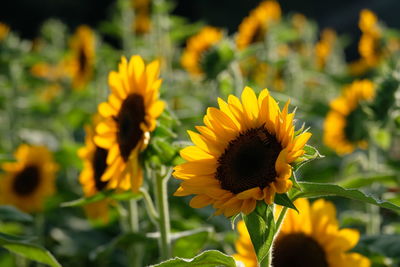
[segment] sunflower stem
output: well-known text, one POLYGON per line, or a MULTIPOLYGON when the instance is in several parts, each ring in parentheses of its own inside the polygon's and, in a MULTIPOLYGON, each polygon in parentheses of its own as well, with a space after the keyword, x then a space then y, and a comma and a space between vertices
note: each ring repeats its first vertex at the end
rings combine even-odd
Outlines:
MULTIPOLYGON (((139 231, 139 226, 138 207, 137 202, 135 199, 131 199, 128 203, 128 211, 129 217, 128 215, 129 225, 129 232, 134 233, 138 233, 139 231)), ((133 244, 128 248, 128 252, 129 264, 132 267, 137 267, 141 266, 142 256, 143 255, 141 247, 137 244, 133 244)))
MULTIPOLYGON (((367 233, 370 235, 378 235, 380 232, 381 219, 380 218, 380 208, 377 206, 371 205, 367 205, 367 211, 369 215, 369 218, 367 226, 367 233)), ((379 171, 378 158, 378 153, 377 148, 374 144, 370 144, 370 147, 368 151, 368 155, 369 167, 370 171, 375 172, 379 171)), ((376 183, 371 186, 371 190, 378 191, 379 187, 376 183)))
POLYGON ((171 171, 167 171, 164 175, 162 173, 156 172, 155 183, 155 188, 156 202, 159 215, 158 222, 158 229, 160 233, 159 245, 160 251, 161 260, 165 260, 171 258, 172 254, 171 249, 170 222, 169 214, 168 201, 167 188, 167 184, 171 171))
POLYGON ((234 60, 231 64, 230 68, 234 77, 235 89, 235 94, 239 97, 243 89, 243 79, 239 64, 237 60, 234 60))
POLYGON ((142 192, 143 197, 149 217, 152 223, 157 226, 158 225, 157 221, 159 220, 159 216, 155 208, 152 200, 150 195, 149 194, 146 189, 142 188, 140 190, 141 194, 142 192))
POLYGON ((288 209, 289 208, 285 206, 285 208, 284 206, 276 222, 276 233, 278 233, 281 225, 285 216, 286 213, 288 209))
POLYGON ((261 263, 260 261, 260 267, 271 267, 272 257, 272 249, 270 249, 270 250, 266 256, 262 261, 261 263))

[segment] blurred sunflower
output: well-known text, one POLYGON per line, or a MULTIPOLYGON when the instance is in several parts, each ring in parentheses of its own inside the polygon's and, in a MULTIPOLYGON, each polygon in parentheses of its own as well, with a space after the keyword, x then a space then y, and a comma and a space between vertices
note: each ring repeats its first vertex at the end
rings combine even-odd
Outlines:
POLYGON ((222 30, 210 26, 206 26, 197 34, 188 39, 186 47, 182 54, 181 61, 182 66, 190 73, 194 75, 199 75, 203 74, 205 70, 202 68, 202 64, 206 57, 206 53, 222 39, 223 35, 222 30))
POLYGON ((72 79, 72 84, 73 88, 78 89, 83 89, 90 80, 92 78, 93 72, 95 53, 95 37, 93 31, 87 26, 83 25, 78 27, 75 33, 70 40, 70 44, 71 54, 67 57, 63 63, 68 72, 69 75, 72 79))
POLYGON ((2 169, 6 172, 0 180, 0 203, 13 205, 26 212, 39 212, 43 210, 44 202, 45 198, 55 193, 55 173, 58 168, 56 163, 53 161, 53 157, 51 153, 46 147, 40 146, 31 146, 24 144, 19 146, 15 153, 16 162, 8 162, 2 164, 2 169))
POLYGON ((204 117, 205 126, 196 126, 200 134, 188 130, 188 132, 195 146, 190 146, 181 150, 180 154, 187 162, 175 167, 173 175, 177 178, 183 180, 174 195, 178 196, 197 195, 190 201, 190 206, 194 208, 201 208, 211 204, 216 210, 215 215, 224 214, 227 218, 240 212, 247 214, 253 211, 258 200, 264 200, 268 205, 273 202, 275 193, 286 193, 291 187, 293 183, 290 179, 292 172, 291 163, 304 153, 303 147, 312 134, 305 132, 295 137, 293 121, 294 113, 288 113, 289 100, 281 112, 277 103, 265 88, 258 97, 251 88, 245 87, 240 100, 231 94, 228 99, 228 103, 218 98, 219 108, 208 108, 207 113, 204 117))
POLYGON ((0 41, 4 40, 7 37, 10 30, 10 28, 5 24, 0 22, 0 41))
POLYGON ((331 109, 327 115, 324 124, 324 133, 323 140, 326 145, 334 150, 341 155, 351 153, 358 147, 364 149, 367 147, 366 137, 368 136, 368 130, 365 122, 367 118, 360 103, 364 101, 371 101, 375 95, 375 86, 371 81, 367 80, 354 81, 351 85, 344 88, 342 95, 335 99, 330 104, 331 109))
POLYGON ((236 44, 239 49, 244 49, 250 45, 254 43, 260 42, 264 40, 266 32, 272 23, 279 21, 281 17, 281 11, 279 3, 275 1, 263 1, 255 9, 251 11, 249 16, 245 18, 239 26, 238 32, 236 38, 236 44))
MULTIPOLYGON (((83 160, 84 167, 79 177, 79 182, 81 183, 85 197, 89 197, 92 196, 101 191, 107 188, 108 182, 101 181, 101 178, 107 167, 106 158, 107 160, 108 150, 97 146, 94 142, 94 131, 96 126, 101 120, 100 115, 93 116, 93 126, 86 126, 85 129, 86 134, 85 141, 85 147, 82 147, 78 152, 79 157, 83 160)), ((89 218, 106 222, 109 220, 108 208, 109 204, 109 200, 103 200, 85 206, 85 211, 89 218)))
POLYGON ((380 41, 381 35, 381 30, 378 23, 378 18, 371 10, 365 9, 360 12, 359 27, 362 33, 358 46, 358 50, 361 57, 358 61, 352 62, 349 66, 349 72, 353 75, 361 75, 370 69, 378 64, 381 57, 383 53, 380 41))
MULTIPOLYGON (((359 239, 359 232, 348 228, 340 229, 336 217, 336 210, 333 204, 322 199, 317 200, 310 205, 308 199, 299 199, 294 203, 301 213, 298 213, 291 208, 287 213, 279 233, 277 237, 274 241, 272 255, 272 266, 277 267, 286 267, 293 266, 296 262, 296 266, 319 267, 369 267, 371 264, 367 258, 357 253, 347 252, 356 245, 359 239)), ((237 252, 233 257, 237 260, 243 262, 246 267, 256 267, 258 266, 255 252, 244 222, 240 221, 237 226, 239 234, 239 238, 235 244, 237 252)))
POLYGON ((133 23, 134 30, 136 34, 144 34, 149 32, 151 27, 150 12, 150 0, 132 0, 132 4, 135 14, 134 22, 133 23))
POLYGON ((324 29, 321 34, 321 38, 319 42, 317 43, 315 47, 316 63, 318 69, 323 69, 325 66, 333 50, 334 45, 337 38, 335 31, 331 29, 324 29))
POLYGON ((142 171, 139 165, 139 153, 144 150, 148 143, 150 138, 150 132, 154 131, 156 124, 156 120, 163 111, 165 103, 159 100, 159 90, 162 81, 159 77, 160 66, 158 61, 154 61, 147 65, 144 64, 143 60, 140 56, 134 55, 128 63, 126 58, 122 57, 118 72, 112 71, 109 75, 109 84, 111 91, 107 102, 101 103, 98 108, 99 112, 104 118, 96 128, 95 144, 100 147, 108 150, 107 161, 108 168, 103 175, 101 181, 108 181, 108 187, 112 188, 131 189, 136 192, 140 188, 143 179, 142 175, 142 171))

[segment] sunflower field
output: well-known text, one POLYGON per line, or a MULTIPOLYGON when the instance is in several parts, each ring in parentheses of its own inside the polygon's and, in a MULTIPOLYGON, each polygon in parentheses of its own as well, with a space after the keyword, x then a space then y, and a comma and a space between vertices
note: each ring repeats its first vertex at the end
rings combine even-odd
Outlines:
POLYGON ((83 25, 71 30, 63 21, 54 19, 44 22, 36 39, 22 39, 9 25, 0 22, 0 266, 67 266, 131 266, 183 267, 187 266, 304 267, 400 267, 400 30, 391 28, 370 9, 361 9, 356 28, 362 37, 353 40, 328 28, 322 29, 312 20, 299 13, 283 13, 280 4, 273 0, 260 1, 243 19, 236 32, 208 25, 203 21, 192 22, 171 13, 175 5, 169 0, 117 0, 109 17, 96 28, 83 25), (358 60, 347 62, 344 50, 352 42, 358 44, 358 60))

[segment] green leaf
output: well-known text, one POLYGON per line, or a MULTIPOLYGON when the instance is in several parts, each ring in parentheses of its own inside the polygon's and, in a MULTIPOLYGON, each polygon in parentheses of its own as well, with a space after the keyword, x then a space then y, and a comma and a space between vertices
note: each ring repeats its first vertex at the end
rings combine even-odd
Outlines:
POLYGON ((32 222, 33 220, 32 216, 28 214, 22 212, 15 208, 16 207, 5 205, 7 206, 0 206, 0 219, 3 221, 7 221, 26 222, 32 222))
POLYGON ((153 267, 183 267, 192 266, 213 267, 217 266, 232 267, 236 267, 235 260, 230 256, 226 255, 221 252, 214 250, 210 250, 204 252, 197 256, 191 259, 177 258, 172 259, 168 260, 156 265, 153 265, 153 267))
POLYGON ((298 212, 299 212, 298 210, 286 193, 282 194, 275 194, 274 203, 275 203, 279 205, 283 206, 296 210, 298 212))
POLYGON ((298 182, 300 186, 302 191, 295 191, 291 197, 293 201, 298 198, 312 198, 317 197, 336 196, 343 197, 375 205, 380 207, 389 209, 395 211, 400 212, 400 207, 390 202, 386 201, 378 200, 376 198, 367 195, 359 190, 355 189, 346 189, 340 186, 334 184, 322 183, 298 182))
POLYGON ((297 171, 299 169, 305 164, 318 158, 323 158, 324 156, 320 154, 318 150, 314 147, 306 144, 304 147, 305 153, 305 154, 300 157, 294 162, 293 167, 293 171, 297 171))
POLYGON ((245 222, 246 226, 251 238, 252 243, 256 253, 259 264, 268 256, 271 247, 275 232, 275 223, 273 215, 272 206, 267 206, 264 202, 260 202, 257 206, 255 211, 247 215, 242 214, 243 219, 245 222))
POLYGON ((151 239, 142 234, 138 233, 127 233, 118 236, 108 243, 100 246, 95 249, 90 255, 90 257, 93 261, 95 259, 107 260, 107 259, 112 251, 117 248, 127 249, 128 247, 134 243, 140 243, 142 244, 147 242, 151 239))
POLYGON ((36 261, 54 267, 61 267, 61 266, 51 253, 44 248, 37 245, 28 243, 25 239, 17 236, 13 236, 2 233, 0 233, 0 245, 10 251, 34 261, 36 261))
POLYGON ((191 235, 185 236, 176 240, 174 243, 173 250, 173 256, 181 257, 186 258, 191 258, 195 256, 203 249, 209 238, 210 234, 211 233, 207 231, 203 231, 201 232, 195 233, 191 235))
POLYGON ((339 185, 346 188, 358 188, 362 187, 367 186, 376 182, 387 184, 396 184, 398 181, 397 176, 394 174, 369 174, 371 175, 367 175, 359 177, 355 177, 349 178, 343 181, 339 182, 339 185))
POLYGON ((120 193, 116 193, 114 190, 104 191, 103 191, 96 194, 90 197, 85 197, 77 199, 72 201, 61 203, 61 207, 71 207, 82 206, 109 198, 119 201, 122 201, 132 199, 139 199, 143 196, 142 195, 141 193, 136 193, 129 191, 124 192, 120 193))

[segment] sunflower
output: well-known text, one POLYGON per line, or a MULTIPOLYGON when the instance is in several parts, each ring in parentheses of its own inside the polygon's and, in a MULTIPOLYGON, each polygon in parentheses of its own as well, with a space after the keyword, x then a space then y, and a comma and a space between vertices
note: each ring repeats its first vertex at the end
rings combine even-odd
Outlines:
POLYGON ((257 42, 263 41, 266 33, 271 24, 280 20, 281 14, 281 10, 279 4, 275 1, 263 1, 258 7, 251 11, 249 16, 245 18, 239 26, 238 33, 236 39, 236 44, 239 49, 244 49, 250 45, 257 42))
POLYGON ((108 168, 103 175, 101 181, 108 181, 108 186, 111 188, 131 189, 136 192, 140 187, 143 179, 138 157, 140 152, 145 149, 149 141, 150 133, 155 129, 157 117, 162 113, 165 103, 159 100, 159 90, 162 81, 159 77, 160 66, 158 61, 154 61, 147 65, 144 64, 143 60, 140 56, 134 55, 128 63, 126 58, 122 57, 118 72, 112 71, 109 75, 109 84, 111 91, 107 102, 101 103, 98 108, 99 112, 104 118, 96 128, 95 144, 100 147, 108 150, 107 161, 108 168))
POLYGON ((367 137, 368 129, 364 123, 366 115, 363 111, 360 103, 364 101, 371 101, 375 95, 375 91, 374 84, 368 80, 361 80, 359 81, 355 81, 350 85, 344 88, 342 95, 332 101, 330 104, 331 109, 328 113, 324 123, 324 135, 323 139, 325 144, 334 150, 339 154, 347 154, 353 152, 357 147, 365 149, 367 146, 365 139, 367 137))
POLYGON ((150 0, 133 0, 132 3, 133 8, 135 12, 135 18, 133 24, 135 33, 141 35, 149 32, 151 27, 151 22, 149 12, 150 14, 150 0))
POLYGON ((187 45, 185 49, 182 54, 181 61, 182 66, 190 73, 194 75, 200 75, 204 73, 204 71, 202 68, 202 61, 206 53, 222 39, 223 35, 222 30, 210 26, 206 26, 197 34, 193 36, 187 41, 187 45))
POLYGON ((227 218, 240 212, 247 214, 253 211, 258 200, 264 200, 268 205, 273 202, 275 193, 286 193, 291 187, 293 183, 290 179, 292 172, 291 163, 304 153, 303 147, 312 134, 305 132, 295 137, 293 121, 294 113, 288 113, 289 100, 281 112, 277 103, 265 88, 258 97, 251 88, 246 87, 241 96, 241 102, 236 96, 230 95, 227 102, 218 98, 219 108, 208 108, 204 121, 205 125, 196 127, 200 134, 188 130, 188 132, 195 146, 186 147, 179 153, 187 162, 175 167, 173 175, 177 178, 183 180, 174 196, 197 195, 190 201, 190 206, 194 208, 201 208, 210 204, 216 209, 216 215, 224 214, 227 218))
MULTIPOLYGON (((289 210, 285 218, 279 233, 274 241, 272 255, 272 266, 277 267, 284 267, 297 265, 295 266, 320 267, 370 267, 370 261, 365 257, 357 253, 347 252, 356 245, 359 239, 359 232, 350 228, 339 229, 338 221, 336 219, 336 209, 332 203, 321 199, 317 200, 310 205, 308 199, 298 199, 295 203, 300 212, 300 214, 293 210, 289 210)), ((239 238, 235 245, 236 245, 237 254, 233 255, 235 259, 244 263, 246 267, 258 267, 256 256, 247 230, 244 221, 239 221, 238 226, 239 238)))
POLYGON ((44 200, 45 198, 55 193, 55 173, 58 167, 54 161, 51 153, 46 147, 40 146, 31 146, 24 144, 19 146, 15 153, 16 162, 8 162, 2 164, 2 169, 6 172, 0 180, 0 202, 3 204, 11 204, 26 212, 38 212, 43 210, 44 200))
POLYGON ((361 57, 360 59, 350 64, 349 69, 350 73, 354 75, 361 75, 370 69, 378 64, 383 52, 380 42, 381 34, 381 30, 378 24, 378 18, 371 10, 365 9, 360 12, 359 27, 362 33, 358 46, 358 50, 361 57))
POLYGON ((70 77, 72 77, 72 84, 73 88, 78 89, 83 89, 92 77, 93 73, 94 60, 95 52, 95 37, 93 31, 87 26, 83 25, 78 27, 75 33, 70 40, 70 44, 71 54, 61 64, 65 64, 68 71, 70 77))
MULTIPOLYGON (((84 166, 79 178, 79 182, 81 183, 85 196, 88 197, 92 196, 101 191, 107 188, 108 182, 101 181, 101 178, 107 167, 106 159, 109 151, 96 145, 93 140, 95 127, 101 119, 100 116, 93 116, 93 126, 86 126, 85 129, 86 133, 85 142, 85 147, 82 147, 78 152, 79 157, 83 160, 84 166)), ((85 206, 85 210, 89 218, 98 219, 102 220, 103 222, 107 222, 109 218, 108 213, 109 200, 103 200, 85 206)))
POLYGON ((8 35, 10 30, 10 28, 5 24, 0 22, 0 41, 4 40, 8 35))
POLYGON ((321 34, 321 37, 320 41, 316 44, 315 48, 316 60, 316 64, 319 69, 323 69, 325 66, 328 59, 332 52, 335 41, 337 39, 335 31, 331 29, 324 29, 321 34))
POLYGON ((359 27, 363 34, 369 34, 375 36, 380 36, 380 30, 378 24, 378 19, 376 15, 370 10, 366 9, 364 9, 360 12, 359 27))

